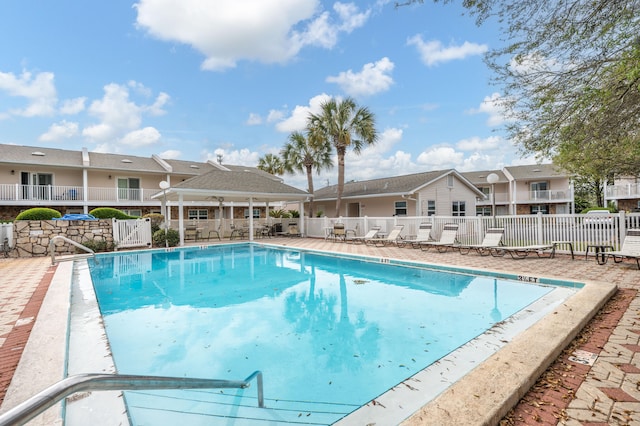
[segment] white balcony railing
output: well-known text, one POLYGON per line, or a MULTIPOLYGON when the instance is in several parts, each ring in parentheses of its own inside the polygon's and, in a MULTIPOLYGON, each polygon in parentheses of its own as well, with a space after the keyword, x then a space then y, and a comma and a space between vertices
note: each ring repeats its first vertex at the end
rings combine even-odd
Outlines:
POLYGON ((636 198, 640 198, 640 184, 627 184, 625 185, 621 185, 607 186, 605 193, 607 199, 615 199, 636 198))
POLYGON ((150 198, 159 190, 139 189, 128 189, 109 187, 89 187, 87 193, 87 199, 85 200, 83 188, 79 186, 35 185, 7 184, 0 184, 0 202, 12 201, 16 202, 31 201, 46 201, 59 202, 63 204, 88 201, 89 202, 105 202, 129 204, 156 202, 150 198))

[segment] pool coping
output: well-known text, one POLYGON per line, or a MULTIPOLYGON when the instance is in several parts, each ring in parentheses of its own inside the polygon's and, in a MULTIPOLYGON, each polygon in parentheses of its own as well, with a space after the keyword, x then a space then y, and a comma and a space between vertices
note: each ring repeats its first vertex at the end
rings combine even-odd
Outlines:
MULTIPOLYGON (((572 296, 551 315, 547 315, 438 396, 406 419, 402 425, 437 424, 496 424, 518 401, 531 387, 537 379, 613 294, 618 286, 602 282, 585 281, 582 289, 572 296)), ((30 338, 3 406, 13 406, 7 401, 24 400, 20 395, 32 395, 54 382, 63 379, 64 366, 52 368, 57 363, 49 354, 53 351, 59 357, 60 345, 66 347, 68 319, 65 315, 63 329, 52 330, 61 326, 50 320, 59 316, 60 310, 65 309, 69 312, 69 297, 73 269, 59 267, 48 292, 30 338), (34 378, 32 368, 36 365, 48 371, 34 378), (14 387, 19 389, 18 396, 14 387)), ((60 408, 56 411, 54 407, 40 417, 48 419, 34 424, 62 424, 60 408)), ((506 276, 510 274, 484 269, 464 268, 467 272, 472 271, 484 275, 506 276)), ((338 254, 330 251, 303 249, 272 244, 277 247, 292 250, 338 254)), ((455 269, 445 265, 432 264, 425 262, 412 262, 442 270, 455 269)), ((364 255, 346 255, 360 259, 373 257, 364 255)), ((558 280, 542 276, 533 278, 545 279, 552 282, 558 280)), ((406 263, 400 259, 393 259, 401 264, 406 263)))

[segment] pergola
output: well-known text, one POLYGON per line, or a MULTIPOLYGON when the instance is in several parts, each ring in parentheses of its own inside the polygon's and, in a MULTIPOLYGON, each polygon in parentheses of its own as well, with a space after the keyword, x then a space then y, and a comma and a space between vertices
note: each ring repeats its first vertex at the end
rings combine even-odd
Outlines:
MULTIPOLYGON (((253 202, 265 202, 268 208, 269 202, 298 202, 300 215, 300 231, 304 234, 304 203, 310 196, 309 192, 284 184, 280 178, 264 173, 257 173, 252 170, 215 170, 173 185, 167 183, 162 191, 153 195, 152 199, 160 199, 162 203, 162 211, 166 212, 166 201, 178 202, 180 245, 184 245, 184 217, 183 208, 186 202, 208 202, 217 201, 221 204, 229 202, 248 204, 249 211, 253 213, 253 202)), ((249 214, 249 238, 253 241, 254 231, 254 223, 253 214, 249 214)))

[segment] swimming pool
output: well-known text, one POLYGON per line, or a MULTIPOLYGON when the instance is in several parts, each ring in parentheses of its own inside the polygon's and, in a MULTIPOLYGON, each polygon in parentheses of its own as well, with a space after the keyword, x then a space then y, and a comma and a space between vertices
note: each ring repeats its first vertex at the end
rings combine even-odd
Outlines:
POLYGON ((94 282, 115 361, 120 373, 152 374, 239 379, 258 369, 265 373, 265 394, 268 410, 258 410, 250 399, 254 394, 246 391, 241 399, 235 392, 186 392, 128 393, 126 398, 134 424, 157 424, 158 419, 172 423, 171 416, 190 412, 189 425, 199 421, 211 422, 212 416, 250 417, 265 414, 278 421, 330 424, 397 385, 498 323, 533 303, 558 304, 572 289, 526 284, 484 276, 448 274, 411 265, 389 265, 358 259, 339 258, 301 251, 281 250, 253 245, 234 245, 167 252, 150 251, 100 257, 100 264, 91 266, 94 282), (230 280, 233 286, 224 285, 222 277, 230 280))

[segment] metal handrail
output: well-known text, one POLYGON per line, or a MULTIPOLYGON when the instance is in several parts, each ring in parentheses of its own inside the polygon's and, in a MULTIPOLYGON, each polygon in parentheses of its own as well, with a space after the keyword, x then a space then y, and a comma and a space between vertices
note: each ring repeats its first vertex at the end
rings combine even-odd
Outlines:
POLYGON ((185 378, 156 376, 105 374, 81 374, 69 377, 51 386, 35 395, 24 402, 9 410, 0 416, 0 426, 19 425, 23 424, 34 418, 67 396, 76 392, 89 391, 122 390, 192 389, 234 388, 243 389, 250 387, 250 382, 255 378, 257 382, 258 406, 264 409, 263 380, 262 371, 256 371, 242 381, 236 381, 212 379, 185 378))
POLYGON ((81 244, 66 237, 61 235, 56 236, 52 237, 49 243, 49 250, 51 254, 51 261, 52 265, 56 264, 55 258, 54 241, 58 239, 61 239, 87 252, 91 254, 95 261, 95 252, 91 249, 81 244))

